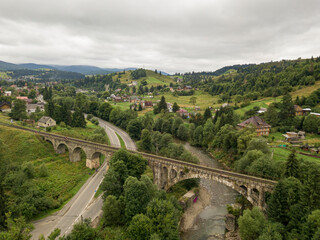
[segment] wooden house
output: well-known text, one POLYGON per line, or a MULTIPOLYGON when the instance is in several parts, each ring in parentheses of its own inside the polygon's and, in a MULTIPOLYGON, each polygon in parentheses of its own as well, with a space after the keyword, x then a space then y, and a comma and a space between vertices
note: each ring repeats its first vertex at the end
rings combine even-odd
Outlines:
POLYGON ((269 135, 271 126, 268 124, 261 118, 257 116, 254 116, 237 125, 239 128, 254 127, 256 130, 257 136, 267 136, 269 135))

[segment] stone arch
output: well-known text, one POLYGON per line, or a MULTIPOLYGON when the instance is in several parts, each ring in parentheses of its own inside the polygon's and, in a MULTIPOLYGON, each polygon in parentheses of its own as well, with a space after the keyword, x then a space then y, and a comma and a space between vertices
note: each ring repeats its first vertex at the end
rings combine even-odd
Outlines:
POLYGON ((55 149, 55 144, 54 140, 48 139, 50 138, 43 137, 43 139, 44 141, 50 143, 55 149))
POLYGON ((259 201, 260 193, 260 191, 256 188, 252 188, 251 193, 251 199, 252 197, 254 201, 259 201))
POLYGON ((76 148, 72 149, 73 150, 69 152, 69 158, 71 162, 77 162, 81 160, 81 151, 83 151, 83 149, 79 147, 74 147, 76 148))
POLYGON ((181 181, 188 179, 206 179, 219 182, 229 187, 230 187, 245 197, 251 204, 256 205, 257 205, 257 203, 256 199, 251 197, 251 192, 253 191, 248 191, 251 189, 248 189, 246 185, 242 184, 240 185, 233 181, 230 181, 220 177, 221 176, 213 176, 210 174, 194 173, 190 172, 186 173, 185 172, 181 170, 179 173, 179 177, 173 179, 165 185, 163 185, 165 190, 166 190, 170 189, 173 185, 181 181))
POLYGON ((171 169, 170 174, 170 179, 173 179, 177 177, 178 175, 177 171, 175 169, 171 169))
POLYGON ((67 145, 68 144, 63 143, 59 143, 58 145, 57 143, 56 152, 56 153, 61 154, 65 153, 67 149, 68 152, 69 150, 69 149, 67 145))
POLYGON ((248 188, 246 186, 242 185, 240 185, 239 188, 238 192, 240 192, 243 196, 247 196, 248 194, 248 188))

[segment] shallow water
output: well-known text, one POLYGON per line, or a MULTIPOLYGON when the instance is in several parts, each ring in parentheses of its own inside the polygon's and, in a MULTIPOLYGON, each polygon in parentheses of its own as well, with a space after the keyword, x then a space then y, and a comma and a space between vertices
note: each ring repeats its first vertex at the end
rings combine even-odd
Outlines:
MULTIPOLYGON (((197 217, 194 225, 191 229, 186 232, 181 234, 181 240, 204 240, 208 239, 217 240, 222 239, 225 232, 225 216, 227 213, 226 205, 234 203, 238 194, 236 191, 231 188, 226 186, 221 183, 205 179, 201 179, 200 186, 206 189, 211 196, 210 203, 197 217)), ((208 154, 200 149, 193 147, 188 144, 185 144, 186 149, 196 155, 202 164, 208 166, 218 168, 222 168, 222 165, 208 154)))

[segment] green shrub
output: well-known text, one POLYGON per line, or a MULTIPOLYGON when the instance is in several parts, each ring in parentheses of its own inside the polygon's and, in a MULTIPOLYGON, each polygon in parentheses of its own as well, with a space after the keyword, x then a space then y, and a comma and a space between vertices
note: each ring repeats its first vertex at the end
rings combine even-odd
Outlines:
POLYGON ((39 173, 40 177, 47 177, 48 175, 48 170, 46 165, 44 164, 42 164, 39 169, 39 173))
POLYGON ((94 117, 93 116, 92 114, 88 114, 87 116, 87 120, 91 121, 90 120, 94 117))

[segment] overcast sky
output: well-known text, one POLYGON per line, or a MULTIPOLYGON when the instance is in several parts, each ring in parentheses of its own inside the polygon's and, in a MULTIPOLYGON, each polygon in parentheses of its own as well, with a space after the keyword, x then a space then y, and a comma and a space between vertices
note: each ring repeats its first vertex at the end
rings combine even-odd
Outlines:
POLYGON ((41 64, 82 65, 92 65, 109 68, 114 67, 143 67, 151 69, 159 69, 170 73, 192 71, 211 71, 227 65, 264 62, 274 60, 303 58, 320 55, 320 7, 319 0, 112 0, 0 0, 0 60, 16 63, 32 62, 41 64))

